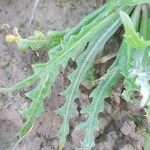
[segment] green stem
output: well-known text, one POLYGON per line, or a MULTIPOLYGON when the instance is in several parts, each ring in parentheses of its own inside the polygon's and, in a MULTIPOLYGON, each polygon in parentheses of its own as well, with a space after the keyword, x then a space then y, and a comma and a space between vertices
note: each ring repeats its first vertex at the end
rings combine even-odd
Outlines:
POLYGON ((131 15, 132 22, 134 26, 136 31, 138 31, 140 23, 141 12, 142 8, 141 5, 138 5, 134 10, 132 16, 131 15))
POLYGON ((142 17, 141 22, 140 33, 142 37, 146 40, 148 39, 148 12, 147 7, 148 6, 144 5, 142 7, 142 17))

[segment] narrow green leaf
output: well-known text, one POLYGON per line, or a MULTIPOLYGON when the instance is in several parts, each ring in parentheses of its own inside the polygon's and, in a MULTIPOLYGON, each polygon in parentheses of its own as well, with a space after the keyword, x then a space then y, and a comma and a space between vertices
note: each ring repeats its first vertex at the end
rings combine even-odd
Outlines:
POLYGON ((138 5, 146 3, 150 3, 150 0, 116 0, 114 4, 114 0, 110 0, 108 1, 111 7, 112 6, 121 6, 125 5, 132 6, 138 5))
POLYGON ((93 135, 95 130, 99 130, 100 126, 99 127, 98 114, 103 111, 104 111, 104 102, 105 98, 109 97, 111 93, 112 88, 116 85, 116 84, 120 78, 120 74, 117 66, 114 68, 113 68, 106 73, 103 77, 102 76, 98 85, 95 89, 91 94, 90 96, 93 98, 92 103, 88 106, 82 109, 81 112, 81 113, 86 114, 88 114, 89 117, 88 118, 85 122, 82 123, 77 126, 77 130, 84 130, 85 132, 85 138, 82 144, 81 148, 84 149, 88 149, 90 150, 95 144, 94 139, 94 135, 93 135))
POLYGON ((87 24, 88 24, 92 21, 99 15, 101 15, 102 18, 104 18, 103 14, 102 16, 103 12, 105 15, 106 4, 104 5, 87 16, 81 20, 81 22, 77 25, 71 29, 70 30, 70 31, 65 34, 64 39, 66 41, 68 41, 71 35, 75 35, 76 34, 77 35, 80 31, 82 28, 83 27, 87 24))
POLYGON ((38 87, 38 91, 37 89, 36 94, 33 95, 33 101, 30 107, 28 108, 24 111, 23 110, 23 114, 27 119, 26 123, 24 124, 19 133, 19 136, 20 138, 27 134, 30 129, 31 129, 34 122, 36 118, 40 116, 43 112, 44 110, 42 98, 46 96, 44 96, 47 89, 46 87, 49 82, 49 75, 47 74, 39 84, 38 87))
POLYGON ((32 85, 37 81, 37 77, 34 75, 32 75, 23 80, 19 82, 13 86, 11 88, 12 91, 18 90, 23 88, 28 87, 31 85, 32 85))
POLYGON ((133 24, 130 18, 125 12, 121 11, 120 10, 120 15, 125 28, 125 34, 124 36, 128 44, 129 44, 134 48, 144 48, 150 46, 150 41, 145 41, 143 37, 140 37, 139 33, 135 33, 137 32, 135 30, 133 24))

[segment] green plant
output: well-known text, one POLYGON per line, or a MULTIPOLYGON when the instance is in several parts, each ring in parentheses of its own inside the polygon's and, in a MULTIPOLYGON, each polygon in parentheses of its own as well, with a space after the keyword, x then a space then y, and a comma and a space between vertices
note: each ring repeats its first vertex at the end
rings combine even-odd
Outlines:
POLYGON ((25 95, 32 100, 31 106, 24 111, 23 114, 27 120, 20 130, 19 135, 20 138, 24 137, 30 130, 36 118, 38 118, 44 111, 43 103, 45 98, 51 95, 51 88, 55 81, 59 73, 60 66, 66 67, 69 59, 71 58, 77 63, 77 67, 68 77, 71 83, 65 91, 60 94, 65 97, 65 102, 63 106, 56 111, 63 118, 63 122, 58 132, 59 144, 61 150, 64 146, 66 141, 66 137, 69 133, 69 122, 71 118, 78 114, 74 100, 80 96, 80 91, 79 87, 81 82, 86 79, 94 61, 95 57, 98 53, 102 53, 104 47, 106 43, 117 30, 123 22, 125 33, 115 61, 107 71, 105 75, 101 77, 97 86, 90 95, 92 101, 90 105, 82 108, 81 113, 84 114, 88 114, 88 119, 77 126, 77 130, 85 130, 85 138, 81 145, 81 149, 91 149, 95 145, 93 132, 100 129, 99 128, 98 114, 104 110, 104 101, 111 93, 112 89, 118 82, 121 76, 124 76, 124 81, 125 89, 121 96, 127 101, 135 104, 139 104, 139 101, 133 97, 133 93, 136 91, 140 92, 142 96, 140 107, 148 106, 145 110, 147 117, 150 117, 150 103, 149 99, 150 95, 150 67, 149 69, 150 62, 149 58, 150 34, 150 26, 149 5, 144 3, 150 3, 150 0, 117 0, 114 4, 114 0, 111 0, 94 12, 86 17, 76 26, 70 29, 63 31, 49 31, 46 37, 42 32, 36 31, 34 36, 23 39, 15 29, 16 35, 8 35, 6 38, 7 41, 16 41, 20 49, 24 51, 29 48, 36 50, 45 47, 51 49, 48 53, 49 57, 49 62, 32 65, 34 73, 30 76, 22 81, 9 88, 1 88, 0 92, 6 92, 18 90, 34 84, 37 86, 25 95))
POLYGON ((148 150, 149 149, 150 141, 150 130, 142 125, 141 122, 140 122, 130 114, 129 115, 130 119, 134 121, 137 125, 137 126, 142 133, 142 134, 144 138, 143 150, 148 150))

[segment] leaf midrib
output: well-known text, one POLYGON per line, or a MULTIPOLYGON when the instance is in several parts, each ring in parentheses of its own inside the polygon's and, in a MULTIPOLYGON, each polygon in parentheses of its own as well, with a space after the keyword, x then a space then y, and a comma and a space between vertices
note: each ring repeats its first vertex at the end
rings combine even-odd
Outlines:
MULTIPOLYGON (((97 104, 101 101, 100 100, 96 100, 96 103, 93 105, 95 106, 92 112, 91 114, 90 112, 90 116, 89 120, 92 120, 90 122, 92 123, 89 123, 89 125, 88 129, 91 129, 89 130, 91 131, 88 130, 87 134, 88 133, 90 135, 93 133, 92 122, 93 119, 90 118, 94 118, 96 116, 97 118, 98 113, 99 113, 101 112, 97 111, 99 105, 97 104)), ((117 72, 118 72, 118 67, 113 73, 112 75, 111 73, 112 77, 108 79, 103 87, 100 91, 100 95, 99 93, 97 97, 102 97, 104 98, 106 94, 105 91, 107 91, 107 86, 108 88, 111 81, 114 77, 117 72), (103 95, 103 93, 105 93, 104 96, 103 95)))
MULTIPOLYGON (((78 84, 77 86, 79 80, 82 75, 82 71, 84 70, 85 66, 88 67, 86 65, 89 60, 89 59, 93 53, 94 50, 95 52, 95 47, 97 50, 97 44, 98 46, 100 42, 104 39, 106 39, 104 38, 108 35, 106 34, 112 30, 110 27, 108 31, 107 29, 107 33, 106 31, 105 33, 99 40, 92 50, 86 58, 83 64, 80 69, 77 77, 72 91, 70 97, 68 101, 69 101, 68 106, 67 104, 67 109, 66 114, 69 114, 69 110, 72 100, 72 98, 76 88, 77 88, 78 84)), ((64 121, 65 123, 65 127, 67 125, 68 119, 68 115, 65 115, 64 121)), ((112 26, 113 29, 114 27, 119 21, 119 19, 116 21, 115 22, 112 26)), ((65 131, 65 128, 64 129, 65 131)))

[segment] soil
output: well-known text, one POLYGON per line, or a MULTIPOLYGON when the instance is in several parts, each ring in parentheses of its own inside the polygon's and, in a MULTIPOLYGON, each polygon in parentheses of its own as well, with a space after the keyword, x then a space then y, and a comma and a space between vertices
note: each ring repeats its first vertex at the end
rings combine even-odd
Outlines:
MULTIPOLYGON (((53 95, 45 101, 45 112, 35 123, 30 135, 28 136, 22 141, 16 145, 17 141, 17 134, 24 121, 20 112, 29 105, 29 101, 24 95, 25 91, 21 91, 6 95, 0 95, 0 150, 12 150, 13 148, 16 150, 58 150, 58 140, 56 135, 62 121, 60 117, 55 114, 56 109, 63 104, 63 98, 58 95, 59 92, 63 90, 64 87, 61 80, 60 76, 53 88, 53 95)), ((34 4, 34 1, 26 0, 0 0, 0 27, 4 24, 8 24, 13 27, 16 26, 19 28, 19 32, 25 37, 32 34, 34 30, 39 30, 45 33, 49 30, 64 29, 75 25, 85 16, 101 5, 102 1, 88 0, 71 0, 73 1, 65 0, 41 0, 38 5, 35 12, 32 23, 29 28, 28 25, 34 4)), ((111 97, 106 100, 105 105, 105 111, 99 116, 100 124, 101 124, 100 131, 95 133, 95 139, 96 145, 93 150, 142 150, 144 143, 144 131, 150 127, 144 115, 143 111, 139 108, 122 100, 120 96, 123 88, 120 80, 120 84, 114 89, 111 97)), ((32 73, 31 63, 32 64, 39 62, 45 62, 47 59, 47 51, 45 50, 37 52, 28 51, 23 53, 19 51, 15 44, 9 44, 5 42, 5 32, 1 29, 0 34, 0 87, 9 87, 15 83, 23 79, 32 73)), ((79 148, 84 135, 74 130, 74 128, 83 118, 77 116, 77 117, 71 120, 71 125, 70 127, 71 131, 64 149, 67 150, 71 150, 79 148)), ((114 53, 118 50, 120 41, 119 38, 120 32, 113 38, 109 42, 105 50, 105 55, 114 53)), ((98 77, 105 73, 108 66, 110 65, 111 61, 104 64, 97 65, 96 70, 96 76, 98 77)), ((85 90, 85 94, 80 97, 80 106, 86 105, 87 101, 86 96, 86 87, 85 90)))

